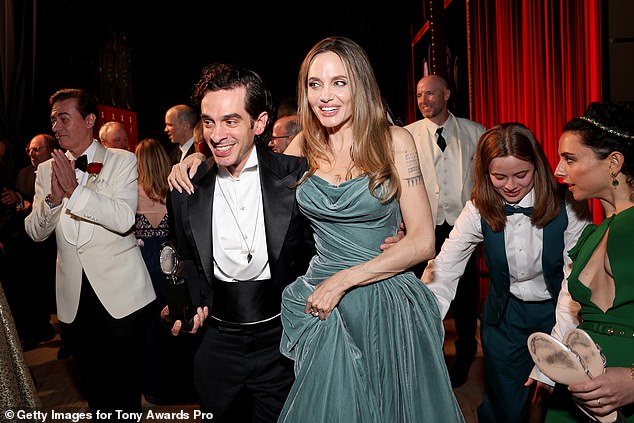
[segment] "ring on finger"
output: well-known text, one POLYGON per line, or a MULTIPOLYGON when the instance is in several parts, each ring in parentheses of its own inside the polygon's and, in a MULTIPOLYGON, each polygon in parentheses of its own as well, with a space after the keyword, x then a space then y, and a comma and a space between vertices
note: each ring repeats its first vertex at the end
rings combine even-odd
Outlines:
POLYGON ((319 316, 319 313, 316 311, 312 311, 311 314, 312 316, 317 317, 319 316))

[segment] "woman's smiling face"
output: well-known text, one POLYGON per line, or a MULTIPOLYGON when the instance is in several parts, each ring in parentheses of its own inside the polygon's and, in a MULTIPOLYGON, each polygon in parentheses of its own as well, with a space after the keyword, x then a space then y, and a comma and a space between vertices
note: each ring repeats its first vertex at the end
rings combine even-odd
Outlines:
POLYGON ((308 86, 307 93, 310 106, 322 125, 328 128, 340 127, 349 121, 352 115, 352 108, 350 82, 342 61, 338 55, 332 52, 325 52, 315 56, 310 66, 308 74, 308 86))

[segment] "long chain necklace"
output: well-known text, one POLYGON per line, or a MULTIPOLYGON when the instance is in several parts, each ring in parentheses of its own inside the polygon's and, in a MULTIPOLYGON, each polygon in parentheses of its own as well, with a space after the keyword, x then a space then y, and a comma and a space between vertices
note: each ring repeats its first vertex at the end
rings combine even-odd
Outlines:
POLYGON ((257 201, 256 220, 254 225, 253 236, 251 242, 251 247, 247 243, 247 239, 241 227, 230 203, 224 191, 219 177, 216 174, 216 184, 219 188, 222 195, 225 201, 234 220, 247 249, 247 264, 252 260, 252 254, 254 251, 253 249, 259 216, 259 211, 261 202, 259 196, 257 201))

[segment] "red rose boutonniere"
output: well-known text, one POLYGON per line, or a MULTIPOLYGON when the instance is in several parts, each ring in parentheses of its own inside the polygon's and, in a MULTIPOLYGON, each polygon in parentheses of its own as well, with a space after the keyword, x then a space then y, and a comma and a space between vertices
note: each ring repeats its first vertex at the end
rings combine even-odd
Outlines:
POLYGON ((89 174, 89 177, 96 177, 103 167, 103 163, 94 162, 88 163, 86 155, 82 155, 75 160, 75 168, 80 170, 89 174))
POLYGON ((93 163, 89 163, 86 167, 86 172, 89 173, 90 177, 96 177, 101 170, 104 164, 96 162, 91 162, 93 163))

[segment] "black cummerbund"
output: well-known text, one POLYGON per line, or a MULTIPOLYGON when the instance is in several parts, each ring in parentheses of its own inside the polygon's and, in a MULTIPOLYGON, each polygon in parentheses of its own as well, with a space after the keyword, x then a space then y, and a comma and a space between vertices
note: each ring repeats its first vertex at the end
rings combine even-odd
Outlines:
POLYGON ((213 285, 214 294, 211 315, 226 322, 239 323, 250 323, 268 319, 280 313, 281 305, 281 298, 276 292, 270 279, 264 280, 241 282, 227 282, 218 280, 214 280, 213 285))

